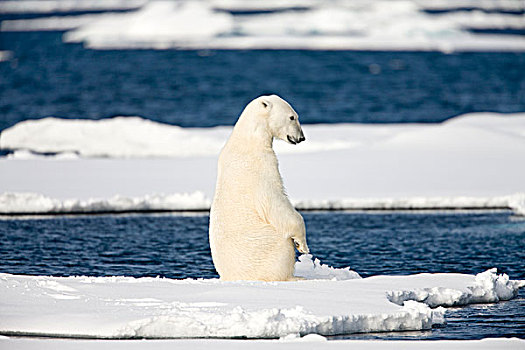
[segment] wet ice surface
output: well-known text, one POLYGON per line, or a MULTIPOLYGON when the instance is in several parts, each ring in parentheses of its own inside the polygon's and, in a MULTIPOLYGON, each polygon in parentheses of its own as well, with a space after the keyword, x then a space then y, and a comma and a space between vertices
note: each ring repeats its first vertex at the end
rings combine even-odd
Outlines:
MULTIPOLYGON (((524 279, 524 265, 525 221, 506 212, 432 213, 305 213, 309 242, 314 256, 335 267, 349 266, 364 277, 375 275, 405 275, 423 272, 457 272, 475 274, 495 266, 514 279, 524 279)), ((0 251, 1 271, 16 274, 49 275, 61 276, 74 275, 107 276, 122 275, 138 277, 158 275, 173 278, 210 278, 217 277, 212 265, 207 238, 208 216, 139 215, 135 216, 109 216, 38 218, 0 221, 0 251)), ((510 301, 492 305, 475 305, 449 310, 446 314, 448 325, 427 331, 419 332, 364 334, 347 336, 352 339, 477 339, 486 337, 511 336, 524 337, 524 294, 522 290, 517 298, 510 301)))

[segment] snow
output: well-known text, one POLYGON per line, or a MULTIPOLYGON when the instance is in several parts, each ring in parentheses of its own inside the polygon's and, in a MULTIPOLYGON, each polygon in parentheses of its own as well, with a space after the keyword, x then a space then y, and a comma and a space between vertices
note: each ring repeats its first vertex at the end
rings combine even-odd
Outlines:
POLYGON ((313 259, 312 255, 308 254, 302 254, 299 258, 295 265, 295 276, 307 279, 318 279, 341 280, 357 279, 361 278, 357 272, 353 271, 349 267, 343 268, 335 268, 321 263, 317 258, 313 259))
POLYGON ((470 303, 486 303, 509 299, 515 296, 519 288, 525 286, 525 281, 512 281, 505 275, 497 275, 495 268, 475 276, 460 274, 421 274, 409 276, 378 276, 362 278, 348 269, 333 269, 311 260, 311 256, 303 256, 298 264, 308 279, 294 282, 223 282, 215 279, 177 280, 162 278, 101 277, 53 277, 0 274, 0 333, 8 335, 49 335, 65 337, 124 338, 186 338, 221 337, 274 338, 310 334, 329 335, 384 331, 423 330, 444 322, 445 309, 439 305, 466 305, 470 303), (328 268, 334 278, 326 280, 328 268))
MULTIPOLYGON (((104 157, 127 158, 214 156, 218 154, 232 131, 232 127, 226 126, 210 128, 185 128, 160 123, 138 117, 117 117, 98 120, 78 119, 62 119, 49 117, 35 120, 26 120, 2 131, 0 139, 0 148, 29 151, 39 153, 74 153, 82 157, 104 157)), ((506 114, 490 113, 471 113, 451 119, 441 124, 333 124, 302 125, 309 141, 297 147, 291 147, 279 141, 274 144, 277 154, 293 154, 352 149, 371 149, 383 146, 401 148, 405 151, 409 148, 417 145, 431 151, 443 143, 447 148, 464 147, 468 140, 468 148, 495 148, 499 151, 509 151, 513 148, 520 152, 525 140, 525 113, 506 114)), ((14 158, 29 158, 28 152, 12 154, 14 158)))
MULTIPOLYGON (((525 51, 525 39, 519 36, 507 35, 491 35, 470 33, 468 29, 525 29, 524 15, 505 12, 485 12, 481 10, 523 10, 525 3, 521 1, 508 2, 502 1, 467 2, 441 1, 436 2, 420 1, 357 0, 353 1, 271 1, 267 2, 211 1, 156 1, 131 3, 128 7, 141 7, 137 10, 124 13, 54 17, 3 21, 1 29, 5 31, 46 30, 69 30, 64 36, 65 42, 83 42, 87 47, 97 49, 129 49, 138 48, 161 49, 291 49, 334 50, 437 50, 446 52, 457 51, 525 51), (437 14, 426 13, 424 9, 461 9, 462 6, 477 9, 476 11, 456 11, 437 14), (250 15, 238 15, 234 11, 255 11, 250 15)), ((4 6, 4 12, 24 12, 31 2, 21 1, 19 6, 4 6)), ((35 9, 61 11, 60 6, 54 2, 44 3, 35 9)), ((118 1, 108 7, 128 6, 118 1)), ((86 8, 97 6, 88 1, 86 8)))
MULTIPOLYGON (((118 194, 108 198, 91 198, 84 200, 71 198, 67 199, 52 198, 38 193, 28 192, 7 192, 0 194, 0 215, 13 214, 21 215, 34 214, 63 214, 108 213, 151 212, 174 211, 209 211, 212 199, 199 190, 191 193, 153 194, 136 197, 126 197, 118 194)), ((525 216, 525 193, 498 197, 436 197, 380 198, 364 199, 356 198, 333 200, 292 200, 292 204, 299 210, 465 210, 508 209, 513 210, 514 214, 525 216)))
POLYGON ((518 11, 525 9, 525 1, 521 0, 457 0, 453 1, 447 0, 417 0, 421 5, 428 9, 432 9, 436 10, 445 9, 468 8, 483 10, 518 11))
POLYGON ((87 14, 83 15, 61 16, 52 16, 40 18, 27 19, 5 20, 0 23, 0 30, 6 32, 18 32, 41 31, 64 31, 76 28, 104 18, 112 18, 114 14, 87 14))
MULTIPOLYGON (((352 124, 304 125, 307 142, 294 146, 276 140, 275 147, 279 157, 281 172, 290 197, 298 209, 495 209, 510 208, 517 214, 525 215, 525 163, 518 160, 525 159, 525 114, 476 113, 460 116, 440 124, 416 124, 370 125, 352 124)), ((218 152, 231 132, 231 127, 195 129, 166 125, 135 117, 121 117, 97 121, 87 120, 64 120, 53 118, 25 121, 3 131, 0 137, 0 148, 15 149, 14 153, 0 159, 0 213, 48 213, 173 210, 207 210, 213 195, 218 152)))
POLYGON ((142 212, 155 211, 194 211, 209 210, 212 201, 201 192, 197 191, 192 193, 177 193, 169 195, 148 195, 141 197, 125 197, 117 195, 107 199, 96 199, 80 200, 76 199, 62 200, 47 197, 37 193, 6 193, 0 194, 0 212, 5 214, 14 213, 90 213, 113 212, 127 212, 138 211, 142 212))
POLYGON ((21 122, 10 128, 2 131, 0 142, 0 148, 21 149, 30 150, 36 152, 74 152, 83 157, 158 157, 181 156, 198 156, 218 154, 232 129, 228 127, 222 127, 206 129, 193 129, 167 125, 136 117, 119 117, 110 119, 94 120, 45 118, 38 120, 28 120, 21 122))
POLYGON ((18 0, 16 1, 4 1, 0 3, 0 13, 7 14, 19 14, 28 13, 32 14, 53 13, 80 11, 93 11, 135 9, 145 4, 147 0, 79 0, 18 0))

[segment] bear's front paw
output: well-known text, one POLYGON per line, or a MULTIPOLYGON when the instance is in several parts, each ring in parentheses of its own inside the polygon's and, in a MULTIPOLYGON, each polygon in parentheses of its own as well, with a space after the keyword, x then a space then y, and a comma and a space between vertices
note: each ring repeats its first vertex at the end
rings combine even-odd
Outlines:
POLYGON ((294 239, 294 243, 296 248, 299 252, 303 254, 307 254, 309 253, 309 249, 306 243, 306 241, 295 241, 294 239))

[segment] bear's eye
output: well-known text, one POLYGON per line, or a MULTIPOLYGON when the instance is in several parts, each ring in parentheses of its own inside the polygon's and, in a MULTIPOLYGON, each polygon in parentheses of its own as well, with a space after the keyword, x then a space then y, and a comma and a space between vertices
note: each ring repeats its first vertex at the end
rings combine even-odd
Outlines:
POLYGON ((295 118, 294 116, 290 116, 289 119, 293 121, 295 118))

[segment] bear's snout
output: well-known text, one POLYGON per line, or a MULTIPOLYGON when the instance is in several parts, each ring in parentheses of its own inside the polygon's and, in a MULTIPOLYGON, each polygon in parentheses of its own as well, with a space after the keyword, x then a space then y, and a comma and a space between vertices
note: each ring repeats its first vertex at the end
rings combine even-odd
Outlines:
POLYGON ((292 144, 297 144, 301 142, 305 141, 305 137, 302 131, 302 129, 300 135, 298 138, 288 135, 287 136, 287 140, 292 144))
POLYGON ((300 139, 299 137, 298 142, 299 144, 300 142, 305 141, 305 137, 301 129, 300 139))

